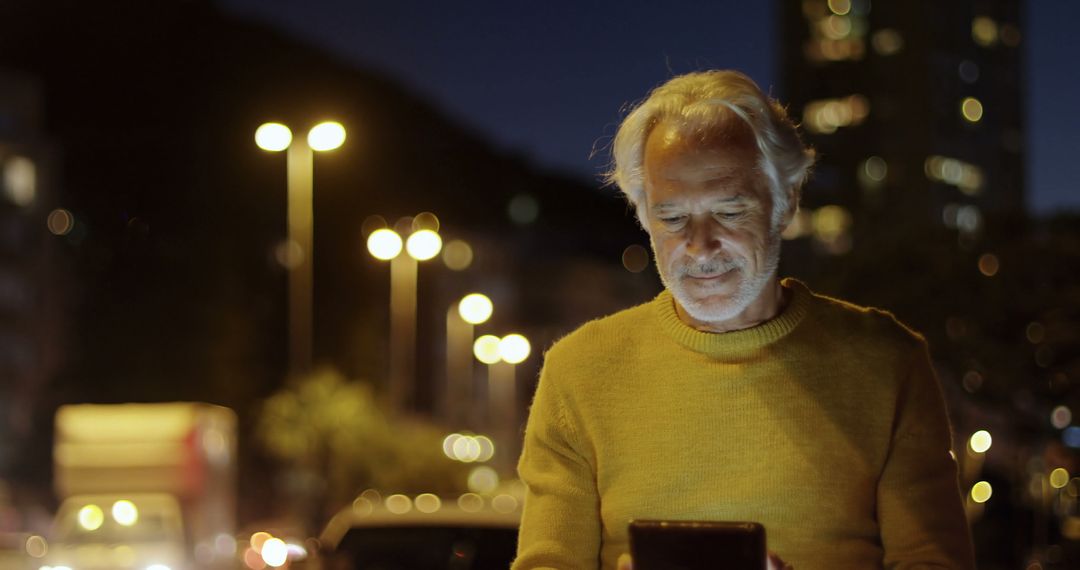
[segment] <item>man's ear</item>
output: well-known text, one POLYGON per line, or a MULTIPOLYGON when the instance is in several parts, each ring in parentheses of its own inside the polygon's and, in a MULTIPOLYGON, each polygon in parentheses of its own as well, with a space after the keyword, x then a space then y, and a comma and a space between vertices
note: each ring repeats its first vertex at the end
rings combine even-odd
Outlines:
POLYGON ((784 232, 792 222, 799 208, 799 204, 800 192, 795 188, 790 188, 787 192, 787 207, 780 220, 778 229, 780 233, 784 232))

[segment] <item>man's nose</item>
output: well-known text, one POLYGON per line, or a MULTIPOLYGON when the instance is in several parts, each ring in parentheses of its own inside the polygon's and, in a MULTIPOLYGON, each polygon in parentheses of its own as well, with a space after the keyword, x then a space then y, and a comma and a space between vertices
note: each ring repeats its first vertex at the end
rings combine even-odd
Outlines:
POLYGON ((687 253, 690 257, 698 259, 710 259, 721 247, 720 231, 717 224, 711 218, 703 220, 692 220, 688 222, 687 253))

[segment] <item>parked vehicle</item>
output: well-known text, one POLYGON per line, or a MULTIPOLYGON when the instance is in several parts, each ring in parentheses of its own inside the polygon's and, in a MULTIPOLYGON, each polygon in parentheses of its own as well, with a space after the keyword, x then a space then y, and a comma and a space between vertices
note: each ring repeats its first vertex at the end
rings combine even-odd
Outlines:
POLYGON ((507 570, 515 555, 520 513, 517 500, 507 495, 501 495, 490 500, 471 493, 447 501, 431 495, 421 495, 414 498, 398 495, 382 498, 369 492, 357 499, 352 506, 335 515, 319 538, 322 546, 321 566, 326 570, 431 570, 444 569, 507 570))
POLYGON ((190 568, 186 555, 187 547, 183 529, 180 505, 173 495, 158 493, 154 494, 121 494, 81 495, 70 497, 63 502, 56 515, 49 549, 43 561, 42 568, 69 568, 73 570, 96 569, 178 570, 190 568))
MULTIPOLYGON (((231 568, 235 557, 235 414, 227 408, 201 403, 163 403, 159 404, 63 405, 56 414, 54 488, 64 503, 54 519, 54 535, 50 537, 50 552, 81 552, 92 560, 114 560, 101 567, 146 569, 141 566, 117 565, 115 560, 131 560, 130 553, 159 550, 171 560, 152 570, 231 568), (123 517, 133 508, 138 522, 125 526, 123 517), (166 542, 181 550, 177 558, 172 558, 173 546, 163 547, 166 542), (112 551, 107 557, 99 549, 104 544, 112 551)), ((90 563, 83 563, 72 570, 90 567, 90 563)))

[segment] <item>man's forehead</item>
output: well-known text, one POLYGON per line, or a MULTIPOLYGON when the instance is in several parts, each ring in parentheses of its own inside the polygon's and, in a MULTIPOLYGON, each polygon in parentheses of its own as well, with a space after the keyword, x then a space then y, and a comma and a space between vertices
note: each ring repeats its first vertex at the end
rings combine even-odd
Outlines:
POLYGON ((693 197, 679 194, 673 195, 669 194, 662 196, 655 196, 659 200, 651 205, 652 209, 663 210, 669 208, 678 208, 684 206, 687 201, 702 201, 712 206, 732 206, 743 205, 754 201, 757 199, 740 192, 730 195, 697 196, 693 197))

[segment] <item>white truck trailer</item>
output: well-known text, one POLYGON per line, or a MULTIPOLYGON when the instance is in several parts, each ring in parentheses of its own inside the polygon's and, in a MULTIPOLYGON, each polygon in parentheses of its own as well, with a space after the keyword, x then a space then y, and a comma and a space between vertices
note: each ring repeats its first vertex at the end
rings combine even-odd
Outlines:
POLYGON ((55 417, 54 486, 63 503, 57 514, 48 559, 49 566, 83 570, 90 567, 165 570, 231 567, 235 559, 236 465, 236 417, 231 409, 203 403, 164 403, 154 404, 67 405, 60 408, 55 417))

